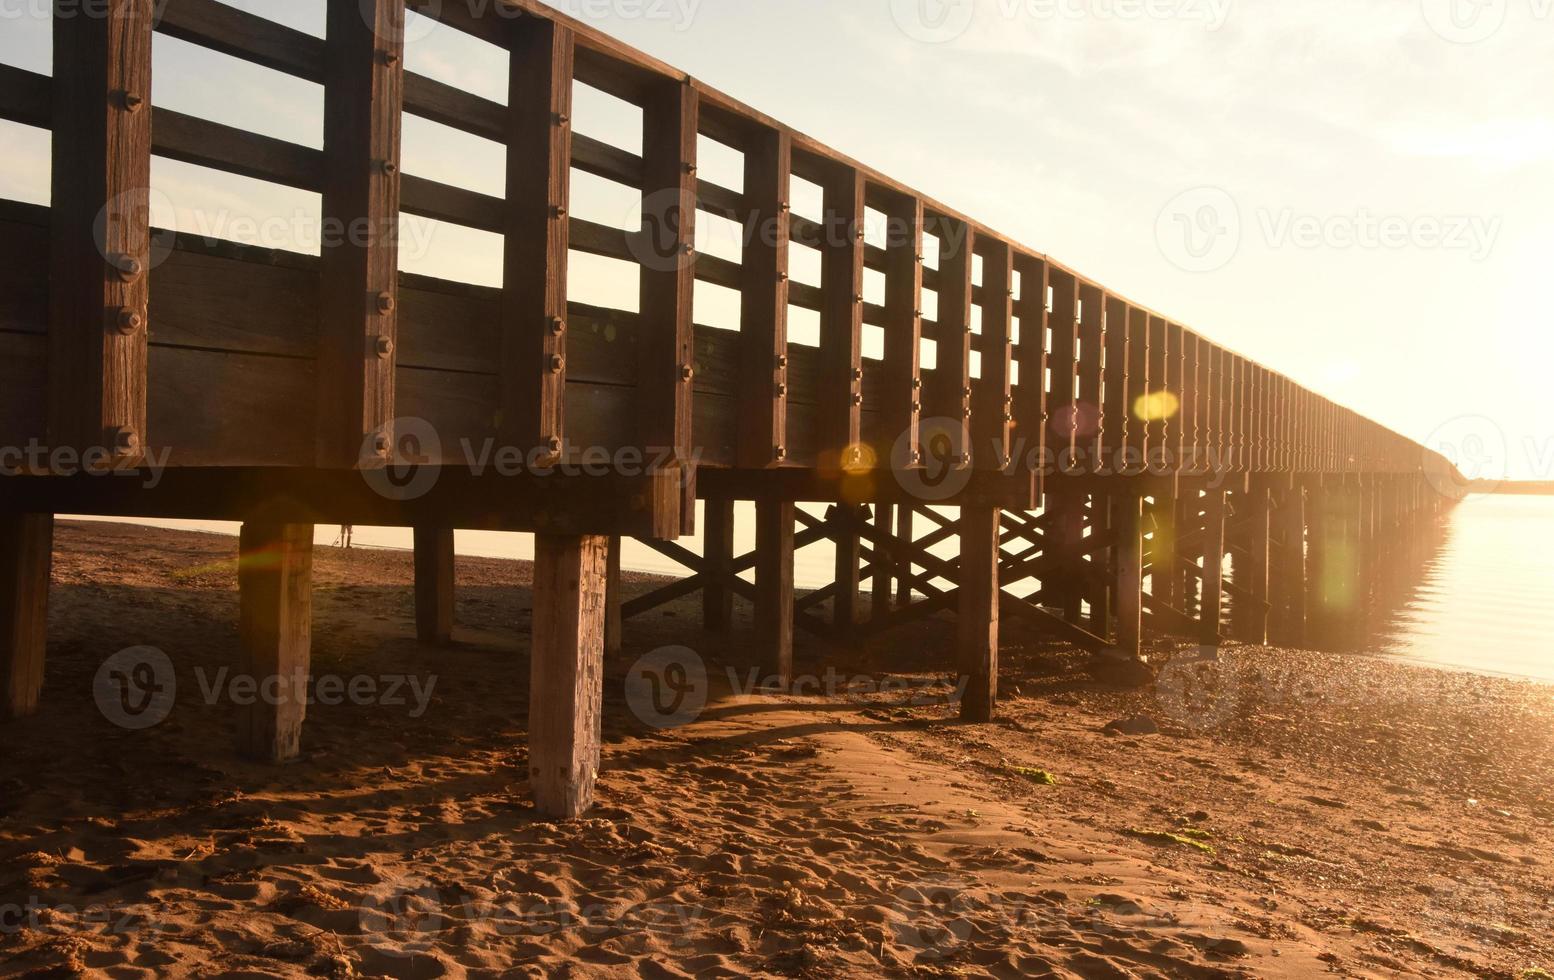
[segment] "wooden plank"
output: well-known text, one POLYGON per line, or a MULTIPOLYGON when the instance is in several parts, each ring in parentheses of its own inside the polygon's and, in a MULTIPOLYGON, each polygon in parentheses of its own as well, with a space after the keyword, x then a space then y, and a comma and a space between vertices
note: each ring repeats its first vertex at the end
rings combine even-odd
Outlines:
POLYGON ((795 505, 791 501, 763 500, 756 501, 756 594, 754 619, 756 656, 763 675, 783 688, 791 681, 793 670, 793 616, 794 612, 793 579, 795 505))
POLYGON ((637 250, 641 265, 640 288, 638 408, 640 445, 651 450, 668 450, 675 461, 690 462, 692 445, 693 337, 692 310, 695 261, 695 180, 697 153, 698 107, 696 91, 691 85, 665 81, 654 86, 643 101, 644 182, 643 187, 643 227, 637 250))
POLYGON ((54 80, 52 127, 48 436, 52 446, 109 450, 116 466, 133 465, 143 457, 147 436, 146 360, 149 277, 155 258, 150 237, 151 55, 153 4, 150 0, 114 0, 105 16, 56 16, 53 33, 53 63, 71 68, 54 80))
POLYGON ((791 143, 786 135, 773 131, 766 131, 746 145, 744 156, 744 189, 747 212, 742 258, 739 346, 739 395, 738 464, 755 470, 780 464, 787 456, 787 410, 789 363, 787 324, 789 298, 788 259, 791 236, 790 217, 791 143))
POLYGON ((985 298, 982 304, 980 377, 975 385, 976 396, 972 410, 973 462, 981 470, 1001 470, 1005 468, 1011 450, 1010 435, 1013 412, 1011 371, 1014 282, 1014 257, 1010 245, 1000 240, 984 240, 982 287, 985 298))
POLYGON ((239 749, 245 756, 262 762, 280 763, 299 756, 301 735, 307 708, 311 634, 311 594, 313 525, 248 522, 241 527, 239 542, 240 642, 241 656, 238 674, 254 680, 266 695, 239 707, 239 749))
POLYGON ((453 528, 419 525, 413 531, 416 624, 419 643, 445 647, 452 642, 455 614, 455 541, 453 528))
POLYGON ((537 813, 546 818, 575 819, 591 807, 600 759, 603 664, 608 538, 600 536, 565 536, 536 534, 530 661, 529 758, 530 789, 537 813))
POLYGON ((704 558, 708 580, 703 590, 703 626, 708 632, 723 633, 731 627, 733 615, 733 595, 724 581, 732 572, 735 536, 735 501, 731 496, 707 497, 704 503, 704 558))
POLYGON ((821 260, 820 361, 820 426, 818 441, 822 448, 821 470, 837 471, 855 465, 861 438, 862 384, 863 266, 865 187, 859 172, 845 168, 829 175, 823 186, 823 237, 820 243, 821 260))
POLYGON ((500 438, 504 445, 524 451, 541 448, 549 460, 560 459, 565 448, 564 393, 567 374, 567 269, 569 230, 573 34, 550 21, 526 18, 513 25, 510 65, 500 368, 501 413, 500 438))
POLYGON ((44 679, 48 596, 52 563, 53 516, 48 514, 7 514, 0 515, 0 721, 24 717, 36 713, 44 679))
POLYGON ((961 702, 961 719, 973 722, 991 722, 996 710, 998 691, 999 615, 1001 596, 999 580, 999 547, 1000 511, 997 507, 978 506, 961 507, 961 554, 958 596, 958 672, 965 687, 961 702))
POLYGON ((322 214, 325 225, 352 231, 325 239, 321 254, 318 366, 318 466, 347 468, 382 466, 394 451, 395 377, 403 54, 404 0, 330 0, 327 9, 324 110, 324 179, 322 214))
POLYGON ((881 438, 875 444, 876 458, 898 468, 913 466, 920 461, 921 373, 924 211, 920 198, 894 199, 886 212, 887 224, 884 315, 880 321, 884 336, 879 409, 881 438))

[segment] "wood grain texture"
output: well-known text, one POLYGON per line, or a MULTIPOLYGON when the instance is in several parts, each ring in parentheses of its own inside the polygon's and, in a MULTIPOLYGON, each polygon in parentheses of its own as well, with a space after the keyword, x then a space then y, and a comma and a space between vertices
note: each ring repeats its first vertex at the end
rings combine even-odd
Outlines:
POLYGON ((559 459, 565 442, 564 393, 567 374, 567 268, 569 229, 573 47, 571 32, 549 21, 525 18, 514 25, 509 77, 504 253, 500 332, 501 442, 526 452, 538 446, 559 459))
POLYGON ((735 545, 735 500, 730 497, 708 497, 704 504, 705 525, 703 529, 704 543, 704 556, 709 577, 703 591, 703 627, 710 632, 720 633, 728 631, 733 617, 733 594, 721 580, 731 572, 735 545))
POLYGON ((52 207, 51 211, 48 439, 55 446, 109 449, 120 465, 140 460, 147 436, 146 372, 147 336, 145 325, 154 257, 150 235, 151 55, 153 5, 151 0, 110 0, 105 16, 56 17, 53 35, 53 64, 72 66, 53 83, 52 207))
POLYGON ((973 434, 973 464, 981 470, 1000 470, 1005 468, 1010 450, 1010 434, 1013 412, 1011 377, 1014 277, 1014 255, 1007 244, 993 239, 982 242, 982 285, 985 298, 982 304, 980 372, 975 384, 970 428, 973 434))
MULTIPOLYGON (((936 216, 928 224, 939 240, 938 332, 935 341, 935 366, 924 378, 924 408, 927 413, 965 436, 962 442, 969 442, 971 363, 971 328, 974 234, 968 226, 936 216)), ((963 444, 950 462, 957 466, 969 465, 970 446, 963 444)))
POLYGON ((250 522, 243 525, 239 536, 240 650, 239 674, 254 679, 266 694, 251 704, 239 706, 239 748, 244 755, 257 761, 279 763, 298 757, 307 706, 311 635, 311 582, 314 527, 310 524, 277 524, 250 522))
POLYGON ((821 289, 819 375, 821 412, 818 440, 826 452, 820 461, 821 468, 835 471, 854 464, 861 437, 862 387, 863 264, 865 189, 862 176, 855 170, 844 168, 828 175, 823 187, 823 236, 819 243, 821 262, 821 289))
POLYGON ((754 626, 756 653, 763 674, 784 686, 791 680, 793 669, 793 618, 794 504, 788 501, 758 500, 756 504, 756 592, 754 626))
POLYGON ((880 436, 875 441, 875 457, 896 468, 914 465, 920 443, 919 424, 922 409, 921 374, 924 212, 920 198, 896 199, 886 213, 888 224, 886 248, 884 309, 880 324, 883 330, 883 357, 880 367, 879 395, 874 399, 865 391, 865 405, 878 403, 880 436))
POLYGON ((652 87, 643 102, 643 224, 636 255, 640 265, 638 421, 639 444, 649 449, 668 449, 677 460, 690 462, 692 437, 692 399, 694 372, 694 334, 692 311, 695 270, 695 196, 698 118, 697 90, 687 84, 664 82, 652 87))
POLYGON ((317 464, 344 468, 382 466, 394 452, 395 374, 400 196, 400 144, 403 92, 404 0, 328 0, 324 84, 324 175, 322 211, 325 233, 321 255, 318 366, 317 464))
POLYGON ((36 712, 44 680, 48 596, 51 573, 53 518, 50 514, 5 514, 0 514, 0 721, 28 716, 36 712))
POLYGON ((535 539, 532 634, 530 651, 529 780, 536 811, 545 818, 572 819, 591 807, 600 757, 605 605, 609 539, 598 536, 575 537, 540 534, 535 539))

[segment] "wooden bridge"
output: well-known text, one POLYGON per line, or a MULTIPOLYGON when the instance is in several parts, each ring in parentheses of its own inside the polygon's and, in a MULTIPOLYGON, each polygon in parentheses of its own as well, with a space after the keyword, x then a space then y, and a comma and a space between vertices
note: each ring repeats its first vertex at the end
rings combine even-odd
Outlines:
POLYGON ((424 640, 446 640, 452 628, 452 528, 536 531, 530 734, 532 791, 542 812, 568 816, 588 807, 598 758, 602 654, 632 615, 700 589, 709 628, 728 628, 733 597, 754 602, 758 652, 773 674, 790 674, 793 628, 857 637, 948 611, 957 617, 965 718, 994 715, 1000 616, 1017 616, 1097 654, 1097 670, 1135 671, 1142 627, 1216 641, 1321 642, 1348 621, 1376 560, 1444 506, 1457 475, 1447 460, 1049 258, 533 0, 408 2, 408 7, 509 53, 509 99, 500 104, 406 70, 402 42, 407 0, 329 0, 324 39, 207 0, 105 0, 101 15, 55 16, 53 78, 0 65, 0 118, 52 130, 52 208, 0 202, 0 440, 8 473, 0 482, 0 711, 16 717, 38 709, 54 513, 240 520, 241 660, 254 676, 284 678, 282 703, 248 707, 240 731, 246 753, 280 761, 298 752, 309 645, 310 550, 315 522, 414 527, 419 625, 424 640), (322 194, 322 223, 348 229, 313 257, 154 231, 148 205, 152 155, 322 194), (277 140, 151 104, 154 31, 324 86, 323 150, 277 140), (506 196, 497 198, 401 172, 399 146, 404 112, 503 144, 506 196), (491 231, 504 239, 502 287, 482 288, 399 272, 400 213, 491 231), (635 313, 568 301, 571 252, 634 262, 641 272, 635 313), (641 107, 641 154, 571 131, 573 80, 641 107), (642 231, 629 233, 568 214, 573 170, 641 190, 642 231), (623 604, 612 582, 624 536, 639 538, 688 567, 685 581, 623 604), (798 600, 793 589, 794 549, 822 540, 836 545, 835 581, 798 600), (739 293, 738 331, 699 326, 692 296, 698 279, 739 293), (732 220, 745 231, 738 263, 696 250, 697 212, 732 220), (699 141, 712 140, 743 158, 742 188, 721 187, 697 175, 699 141), (518 473, 475 468, 459 447, 491 441, 525 461, 518 473), (756 502, 755 551, 735 556, 734 501, 756 502), (789 341, 790 308, 819 314, 818 346, 789 341), (789 279, 790 249, 818 251, 819 283, 789 279), (790 190, 795 178, 822 188, 821 213, 798 214, 790 190), (674 543, 691 531, 698 499, 705 502, 703 554, 674 543), (158 483, 115 477, 155 462, 166 467, 158 483), (866 276, 883 277, 882 302, 866 298, 866 276), (934 546, 956 539, 958 556, 939 558, 934 546), (865 357, 865 326, 883 340, 865 357), (831 503, 820 518, 796 503, 831 503))

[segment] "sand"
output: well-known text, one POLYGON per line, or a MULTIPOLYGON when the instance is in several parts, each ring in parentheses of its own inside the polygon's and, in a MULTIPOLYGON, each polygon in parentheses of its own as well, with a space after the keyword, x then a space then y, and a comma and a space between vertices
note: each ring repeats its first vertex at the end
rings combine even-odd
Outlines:
POLYGON ((1082 977, 1519 976, 1553 964, 1554 688, 1371 660, 1235 647, 1215 652, 1156 644, 1169 665, 1157 689, 1118 693, 1089 682, 1079 656, 1008 624, 1000 721, 962 726, 942 699, 954 623, 921 623, 865 650, 811 642, 797 651, 800 672, 872 679, 849 690, 780 695, 743 691, 748 611, 730 637, 704 635, 693 599, 630 622, 625 655, 609 669, 600 800, 588 818, 565 825, 538 821, 525 799, 527 564, 461 558, 458 646, 432 650, 413 641, 409 555, 381 550, 317 552, 314 675, 373 679, 373 700, 310 707, 302 761, 275 769, 238 761, 230 705, 204 703, 200 684, 233 660, 237 607, 234 539, 103 524, 60 524, 44 712, 0 731, 0 975, 9 976, 1027 976, 1082 977), (137 732, 110 724, 91 697, 103 659, 135 644, 154 644, 176 664, 180 695, 163 723, 137 732), (669 642, 691 647, 712 668, 708 707, 678 728, 651 729, 629 708, 625 678, 638 656, 669 642))

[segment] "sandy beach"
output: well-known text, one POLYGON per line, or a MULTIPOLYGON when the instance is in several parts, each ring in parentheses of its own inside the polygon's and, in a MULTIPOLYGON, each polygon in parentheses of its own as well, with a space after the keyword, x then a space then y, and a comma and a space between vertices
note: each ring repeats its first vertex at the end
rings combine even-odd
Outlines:
MULTIPOLYGON (((628 623, 625 654, 608 666, 599 803, 586 819, 563 825, 536 820, 524 793, 529 565, 460 558, 456 647, 419 647, 414 637, 409 553, 317 549, 313 673, 361 693, 310 706, 301 761, 273 769, 237 759, 231 704, 205 695, 236 655, 236 539, 108 524, 59 523, 44 706, 38 717, 0 729, 0 976, 499 977, 558 976, 1545 977, 1554 967, 1554 687, 1380 661, 1246 647, 1207 651, 1157 641, 1151 655, 1166 665, 1154 689, 1116 692, 1090 681, 1081 655, 1006 623, 1000 720, 965 726, 943 701, 954 623, 927 621, 861 650, 799 637, 798 670, 815 684, 789 695, 746 691, 747 609, 729 637, 701 633, 699 602, 684 600, 628 623), (93 698, 93 680, 105 658, 136 644, 157 647, 175 664, 179 694, 164 722, 137 731, 110 723, 93 698), (678 727, 650 728, 630 707, 625 679, 638 657, 670 642, 692 648, 712 678, 707 707, 678 727)), ((628 589, 647 590, 655 580, 627 574, 628 589)))

